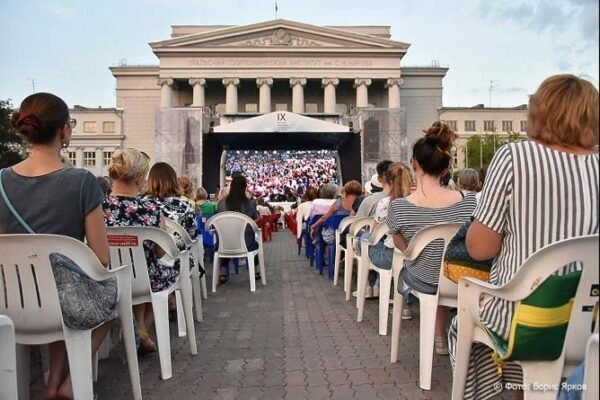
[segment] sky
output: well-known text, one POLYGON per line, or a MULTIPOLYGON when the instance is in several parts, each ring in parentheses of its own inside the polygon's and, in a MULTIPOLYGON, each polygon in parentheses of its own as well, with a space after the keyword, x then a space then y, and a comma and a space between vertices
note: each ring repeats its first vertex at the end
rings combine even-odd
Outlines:
MULTIPOLYGON (((443 106, 471 106, 482 103, 496 107, 510 107, 527 103, 528 97, 546 77, 560 72, 586 76, 598 88, 599 51, 598 0, 505 0, 501 2, 488 0, 277 0, 278 10, 277 17, 317 25, 391 25, 392 39, 412 44, 401 63, 406 66, 426 66, 436 62, 450 68, 444 80, 443 106)), ((0 0, 0 100, 11 99, 14 106, 34 91, 48 91, 60 96, 70 105, 115 107, 115 79, 107 68, 124 61, 128 64, 159 64, 147 43, 169 38, 171 25, 248 24, 275 19, 275 0, 93 0, 0 0)))

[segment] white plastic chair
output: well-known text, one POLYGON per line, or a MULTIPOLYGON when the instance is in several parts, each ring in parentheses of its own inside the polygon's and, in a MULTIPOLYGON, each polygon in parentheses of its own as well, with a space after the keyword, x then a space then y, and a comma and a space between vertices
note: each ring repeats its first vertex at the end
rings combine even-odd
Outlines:
MULTIPOLYGON (((513 301, 524 300, 551 275, 563 266, 575 261, 580 261, 584 266, 574 301, 561 355, 557 360, 540 362, 530 361, 517 362, 523 370, 523 385, 528 388, 534 383, 559 389, 561 377, 566 375, 584 360, 587 340, 591 332, 594 308, 598 300, 597 286, 599 281, 598 244, 599 236, 596 234, 558 241, 541 249, 529 257, 509 282, 500 287, 472 278, 462 278, 458 285, 458 340, 456 350, 456 363, 453 384, 452 399, 458 400, 463 398, 472 344, 478 342, 493 348, 489 338, 480 326, 480 296, 485 294, 513 301)), ((556 399, 559 391, 550 389, 545 391, 524 391, 525 400, 556 399)))
MULTIPOLYGON (((192 289, 196 321, 201 322, 203 321, 202 307, 201 301, 202 297, 201 282, 205 293, 206 289, 205 274, 200 279, 200 273, 199 266, 203 267, 204 251, 202 241, 202 237, 200 236, 200 240, 192 240, 189 234, 183 227, 176 222, 168 218, 164 218, 166 231, 171 234, 176 233, 181 237, 185 244, 190 250, 194 258, 195 265, 191 266, 190 274, 192 282, 192 289)), ((180 301, 178 296, 178 313, 181 308, 179 305, 180 301)), ((178 322, 185 320, 178 317, 178 322)))
POLYGON ((440 239, 444 240, 443 254, 440 259, 439 270, 438 290, 435 296, 414 291, 410 292, 419 299, 420 314, 419 351, 419 386, 425 390, 431 390, 431 379, 433 364, 436 319, 438 306, 457 307, 457 285, 445 277, 443 273, 444 256, 448 245, 463 224, 457 223, 449 223, 447 224, 437 224, 422 229, 415 234, 404 253, 395 248, 393 262, 393 275, 394 283, 392 321, 391 350, 391 363, 398 362, 399 343, 401 322, 401 312, 404 306, 404 297, 399 292, 399 276, 405 260, 413 260, 417 258, 426 246, 435 240, 440 239))
MULTIPOLYGON (((589 339, 586 347, 586 351, 584 373, 584 384, 586 388, 583 393, 582 400, 597 400, 599 397, 599 372, 598 368, 599 358, 599 334, 595 333, 589 339)), ((598 330, 598 324, 596 324, 596 330, 598 330)))
POLYGON ((374 228, 371 237, 367 240, 361 241, 361 254, 358 266, 357 292, 357 321, 361 322, 363 318, 365 301, 366 289, 368 282, 368 274, 371 269, 379 274, 379 327, 378 331, 380 335, 387 335, 387 331, 391 285, 392 279, 392 267, 388 270, 376 267, 371 261, 368 254, 368 248, 378 243, 385 235, 389 233, 389 229, 385 223, 381 223, 374 228))
POLYGON ((107 227, 107 234, 110 248, 111 264, 116 265, 120 263, 131 265, 133 274, 132 285, 132 301, 133 305, 151 302, 154 315, 157 342, 161 369, 161 377, 166 380, 172 377, 172 371, 170 338, 168 308, 168 296, 176 290, 181 291, 186 330, 191 354, 197 354, 197 349, 192 307, 192 292, 189 265, 189 251, 179 251, 172 236, 164 230, 153 227, 107 227), (152 292, 149 278, 146 258, 143 245, 145 241, 153 242, 162 248, 167 256, 180 262, 180 275, 176 282, 169 288, 159 292, 152 292))
POLYGON ((343 219, 338 227, 335 232, 335 255, 334 272, 333 285, 337 286, 341 257, 341 253, 343 250, 346 256, 346 248, 341 246, 341 235, 346 228, 357 218, 353 216, 350 216, 343 219))
POLYGON ((18 397, 17 375, 16 364, 16 346, 14 326, 11 319, 8 316, 0 315, 0 353, 2 356, 2 361, 0 365, 0 399, 17 399, 18 397))
MULTIPOLYGON (((21 234, 17 235, 1 235, 0 244, 0 312, 9 316, 14 322, 17 343, 23 345, 39 345, 64 340, 66 346, 73 391, 75 399, 89 400, 93 398, 91 339, 91 330, 80 330, 72 329, 64 325, 56 285, 49 258, 51 253, 59 253, 71 259, 86 274, 93 280, 100 281, 116 277, 118 285, 118 309, 120 325, 122 330, 134 399, 142 399, 133 323, 131 293, 131 270, 126 266, 115 266, 110 272, 102 266, 92 251, 83 243, 66 236, 39 234, 21 234)), ((18 385, 30 385, 27 380, 18 385)))
POLYGON ((255 291, 255 272, 254 257, 258 253, 262 285, 266 285, 266 280, 263 249, 262 233, 254 221, 244 214, 236 212, 229 211, 216 214, 207 221, 205 226, 207 230, 215 228, 218 238, 218 248, 215 252, 214 256, 212 280, 212 291, 216 293, 221 258, 247 258, 251 293, 255 291), (245 230, 247 225, 251 226, 255 233, 256 239, 258 243, 258 249, 254 251, 248 251, 245 241, 245 230))
POLYGON ((354 239, 360 230, 367 228, 371 231, 375 223, 374 217, 362 217, 354 220, 350 226, 347 236, 345 254, 344 288, 347 302, 351 299, 352 289, 352 275, 354 262, 356 259, 357 265, 360 261, 360 256, 354 253, 354 239))

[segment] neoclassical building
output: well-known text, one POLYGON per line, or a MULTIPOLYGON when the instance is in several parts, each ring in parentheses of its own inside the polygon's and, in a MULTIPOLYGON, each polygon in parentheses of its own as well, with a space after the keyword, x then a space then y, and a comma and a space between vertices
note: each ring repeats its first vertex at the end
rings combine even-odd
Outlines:
POLYGON ((378 157, 407 158, 407 146, 420 134, 421 130, 438 118, 438 110, 442 105, 442 80, 448 69, 437 66, 418 67, 404 66, 402 60, 409 48, 409 44, 391 39, 390 26, 319 26, 278 19, 244 26, 202 25, 172 26, 171 38, 149 44, 159 63, 152 66, 121 65, 109 68, 116 80, 116 108, 122 110, 124 146, 142 149, 156 160, 164 159, 177 165, 180 173, 187 173, 212 188, 218 175, 218 166, 224 150, 236 148, 333 148, 339 151, 345 179, 369 176, 378 157), (314 126, 310 120, 331 124, 314 126), (292 118, 296 121, 293 126, 286 123, 292 118), (343 125, 342 133, 333 125, 343 125))

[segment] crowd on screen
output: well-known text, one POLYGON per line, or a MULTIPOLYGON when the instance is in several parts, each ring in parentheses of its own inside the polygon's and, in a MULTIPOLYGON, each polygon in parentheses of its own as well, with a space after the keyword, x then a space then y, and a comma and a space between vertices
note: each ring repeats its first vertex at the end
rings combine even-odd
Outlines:
MULTIPOLYGON (((165 217, 179 223, 194 239, 198 234, 197 217, 228 211, 238 211, 257 221, 271 209, 268 202, 300 199, 294 207, 300 235, 332 244, 335 232, 326 224, 330 219, 348 216, 373 217, 376 224, 387 224, 388 235, 368 248, 370 261, 380 269, 391 269, 394 249, 405 250, 418 230, 436 223, 458 223, 464 226, 464 244, 470 258, 490 264, 489 283, 500 287, 512 279, 525 259, 542 247, 566 238, 598 233, 598 90, 588 81, 568 74, 547 78, 530 99, 528 112, 529 140, 503 146, 497 151, 487 170, 464 169, 449 180, 453 147, 458 136, 440 120, 425 128, 422 135, 413 145, 409 164, 381 159, 373 176, 364 186, 357 180, 338 185, 335 159, 330 152, 230 152, 226 164, 228 186, 222 190, 214 203, 204 188, 194 188, 187 177, 178 176, 170 165, 150 159, 146 154, 132 148, 115 151, 109 163, 109 178, 96 178, 88 171, 63 164, 61 150, 69 146, 74 123, 63 100, 49 93, 37 93, 26 98, 12 117, 12 125, 31 143, 27 159, 1 172, 0 230, 3 234, 35 232, 65 235, 86 242, 104 266, 110 263, 106 226, 151 226, 165 229, 165 217), (302 226, 309 220, 311 228, 302 233, 302 226)), ((73 290, 59 294, 65 325, 75 329, 93 329, 92 346, 95 353, 115 318, 116 286, 110 283, 92 290, 73 290), (94 305, 82 310, 72 306, 81 302, 94 305)), ((475 343, 471 355, 464 398, 482 400, 496 396, 507 383, 522 383, 522 372, 516 364, 507 361, 499 375, 490 348, 475 343)), ((442 243, 432 242, 417 259, 405 262, 397 287, 435 295, 440 274, 439 263, 443 250, 442 243)), ((46 386, 46 398, 72 398, 64 341, 50 344, 50 372, 46 386)), ((516 303, 491 297, 481 301, 481 324, 507 341, 516 303)), ((438 307, 435 330, 435 354, 448 355, 454 368, 457 341, 460 334, 456 317, 450 319, 449 309, 438 307)), ((179 273, 179 265, 165 265, 162 248, 147 242, 146 254, 152 291, 159 291, 172 285, 179 273)), ((141 354, 158 351, 151 333, 153 321, 152 307, 142 303, 133 309, 141 354)), ((66 268, 71 261, 59 256, 51 261, 60 293, 67 282, 71 288, 85 287, 87 278, 66 268)), ((369 274, 367 296, 378 296, 378 274, 369 274)), ((249 250, 259 246, 253 231, 247 228, 244 239, 249 250)), ((410 320, 417 304, 409 298, 400 316, 410 320)), ((356 243, 370 239, 370 232, 356 232, 356 243)), ((226 285, 228 277, 223 267, 218 282, 226 285)), ((175 235, 178 247, 184 251, 187 245, 175 235)), ((577 264, 556 273, 568 274, 577 264)), ((173 298, 169 308, 176 309, 173 298)))

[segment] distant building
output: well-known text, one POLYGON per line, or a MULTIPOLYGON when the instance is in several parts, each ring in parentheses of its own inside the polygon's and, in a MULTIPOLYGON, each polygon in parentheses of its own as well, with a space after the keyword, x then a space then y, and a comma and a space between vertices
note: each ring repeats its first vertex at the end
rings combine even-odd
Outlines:
POLYGON ((456 144, 456 150, 454 156, 454 169, 460 169, 466 167, 466 156, 465 149, 468 138, 477 135, 487 135, 495 133, 501 136, 507 136, 510 134, 518 134, 525 137, 527 130, 527 105, 522 105, 515 107, 485 107, 482 103, 473 107, 443 107, 438 110, 439 120, 443 121, 452 129, 457 133, 458 137, 456 144))
POLYGON ((74 166, 88 169, 98 176, 108 175, 107 166, 114 150, 123 147, 125 138, 123 131, 123 110, 112 108, 88 108, 76 105, 70 112, 70 117, 76 119, 77 124, 73 130, 70 146, 64 153, 64 157, 74 166))

